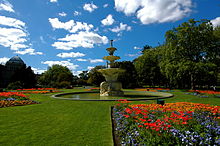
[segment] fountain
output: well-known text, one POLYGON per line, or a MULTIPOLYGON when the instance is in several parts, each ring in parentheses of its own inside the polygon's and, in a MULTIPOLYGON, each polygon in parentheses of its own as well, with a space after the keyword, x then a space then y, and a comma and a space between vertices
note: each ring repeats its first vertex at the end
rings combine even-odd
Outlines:
POLYGON ((106 60, 107 60, 107 67, 109 68, 97 70, 104 76, 106 80, 100 84, 100 96, 124 96, 124 92, 122 90, 122 83, 118 81, 117 82, 118 76, 119 74, 125 72, 125 70, 118 68, 114 68, 114 64, 115 60, 117 60, 121 58, 118 56, 114 56, 115 49, 116 50, 118 50, 114 47, 113 46, 113 40, 111 40, 110 43, 110 47, 106 49, 109 53, 109 56, 104 56, 103 59, 106 60))
MULTIPOLYGON (((106 49, 109 53, 109 56, 104 56, 103 59, 107 60, 107 64, 108 68, 97 70, 104 76, 106 81, 102 82, 100 85, 100 91, 84 91, 69 93, 63 93, 57 94, 52 96, 53 98, 71 100, 92 101, 114 101, 122 99, 125 99, 130 101, 145 100, 155 100, 169 98, 173 96, 172 94, 168 93, 156 92, 144 91, 130 90, 122 91, 122 83, 121 83, 117 80, 120 73, 122 73, 126 71, 124 70, 119 68, 115 68, 114 63, 115 65, 115 60, 117 60, 121 58, 118 56, 114 56, 114 53, 117 49, 113 47, 113 40, 111 40, 110 47, 106 49)), ((84 87, 83 90, 85 90, 84 87)))

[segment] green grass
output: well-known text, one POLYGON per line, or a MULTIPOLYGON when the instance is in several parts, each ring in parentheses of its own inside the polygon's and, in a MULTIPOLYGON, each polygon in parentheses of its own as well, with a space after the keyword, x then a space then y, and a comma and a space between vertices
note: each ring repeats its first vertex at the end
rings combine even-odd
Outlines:
MULTIPOLYGON (((0 144, 5 146, 10 145, 29 145, 27 146, 34 145, 80 145, 85 145, 104 146, 113 145, 112 135, 111 120, 111 106, 118 102, 105 102, 74 101, 54 99, 49 96, 52 94, 42 95, 32 94, 31 99, 35 100, 40 102, 40 104, 21 106, 14 107, 0 108, 0 144)), ((200 98, 196 96, 186 95, 180 91, 178 92, 172 92, 176 97, 164 100, 167 102, 191 102, 206 103, 214 105, 220 105, 220 98, 216 98, 212 97, 208 98, 200 98)), ((155 101, 137 101, 133 103, 155 103, 155 101)), ((77 89, 79 90, 73 89, 75 90, 65 90, 65 92, 81 91, 83 90, 77 89)))

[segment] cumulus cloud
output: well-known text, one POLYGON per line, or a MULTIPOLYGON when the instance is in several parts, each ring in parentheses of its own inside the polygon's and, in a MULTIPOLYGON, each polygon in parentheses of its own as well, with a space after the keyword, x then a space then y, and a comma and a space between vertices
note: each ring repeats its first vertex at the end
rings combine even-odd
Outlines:
POLYGON ((64 12, 58 13, 58 15, 62 17, 64 17, 68 15, 64 12))
POLYGON ((19 50, 21 48, 27 48, 28 46, 24 44, 27 40, 27 33, 24 31, 20 29, 14 28, 1 28, 0 26, 0 45, 5 46, 3 47, 8 47, 12 50, 19 50))
POLYGON ((68 67, 70 70, 74 70, 80 65, 76 65, 72 63, 69 61, 45 61, 40 63, 45 64, 46 64, 51 67, 51 66, 56 64, 68 67))
POLYGON ((92 66, 88 66, 87 68, 89 71, 95 67, 92 66))
POLYGON ((33 55, 43 55, 43 53, 41 52, 35 52, 35 49, 29 48, 30 49, 26 49, 22 51, 19 50, 14 53, 24 55, 26 54, 33 55))
POLYGON ((71 52, 67 53, 61 53, 57 54, 58 57, 65 58, 72 58, 81 57, 85 56, 85 54, 78 52, 71 52))
POLYGON ((116 33, 123 31, 130 31, 131 30, 131 26, 129 26, 126 24, 120 23, 120 25, 112 29, 109 29, 113 32, 117 32, 116 33))
POLYGON ((156 1, 150 0, 115 0, 115 7, 117 11, 120 11, 124 13, 128 16, 134 14, 135 14, 142 24, 160 23, 176 21, 181 19, 187 16, 192 10, 192 0, 154 0, 156 1))
POLYGON ((49 18, 49 21, 51 25, 53 28, 54 29, 64 29, 72 33, 74 33, 80 30, 84 30, 87 31, 91 30, 94 26, 92 24, 88 24, 83 22, 80 22, 72 20, 65 22, 58 21, 60 20, 57 18, 49 18))
POLYGON ((31 67, 31 68, 34 72, 36 74, 41 74, 45 72, 47 70, 43 69, 42 69, 31 67))
POLYGON ((13 4, 12 6, 8 1, 2 1, 4 2, 0 3, 0 10, 11 12, 15 12, 13 8, 13 4))
POLYGON ((80 58, 75 60, 79 61, 84 62, 89 60, 85 59, 80 58))
POLYGON ((50 0, 51 3, 57 3, 59 1, 55 0, 50 0))
POLYGON ((22 55, 26 54, 33 55, 41 55, 44 53, 40 52, 35 52, 35 50, 31 48, 30 44, 27 45, 28 39, 28 35, 29 35, 26 29, 26 25, 23 21, 13 18, 4 16, 0 16, 0 45, 9 48, 14 51, 17 51, 13 53, 19 54, 23 54, 22 55), (21 49, 25 49, 23 51, 19 50, 21 49))
POLYGON ((0 64, 5 65, 5 63, 11 58, 5 57, 1 58, 0 59, 0 64))
POLYGON ((94 10, 98 8, 95 4, 91 3, 92 4, 87 3, 89 4, 85 4, 83 7, 83 9, 90 12, 90 13, 94 11, 94 10))
POLYGON ((90 59, 84 59, 80 58, 75 60, 83 62, 88 61, 91 63, 97 63, 104 62, 104 60, 102 59, 94 59, 88 58, 90 59))
POLYGON ((212 23, 214 27, 220 26, 220 17, 218 17, 216 18, 212 20, 211 19, 211 23, 212 23))
POLYGON ((104 60, 102 59, 89 59, 90 63, 95 63, 104 62, 104 60))
POLYGON ((106 18, 101 21, 102 24, 105 25, 112 25, 113 24, 115 20, 114 20, 112 15, 110 13, 106 18))
POLYGON ((75 11, 74 11, 73 15, 76 16, 81 15, 81 12, 75 11))
POLYGON ((89 48, 93 48, 95 44, 96 45, 103 44, 107 44, 108 40, 109 39, 105 36, 101 36, 96 32, 94 31, 97 29, 93 30, 94 26, 92 24, 88 24, 83 22, 79 22, 72 20, 70 20, 66 22, 62 22, 57 18, 49 18, 49 22, 50 22, 53 29, 63 29, 68 31, 69 33, 65 36, 67 37, 56 39, 58 40, 51 45, 57 49, 66 50, 70 50, 74 48, 80 47, 89 48))
POLYGON ((70 50, 74 48, 80 47, 89 48, 93 48, 94 46, 94 44, 107 44, 108 42, 108 38, 105 36, 100 36, 99 34, 92 32, 86 32, 80 31, 79 33, 75 34, 69 34, 64 38, 57 39, 59 40, 53 44, 51 45, 57 49, 68 50, 70 50))
POLYGON ((18 20, 14 18, 7 17, 3 16, 0 16, 0 25, 2 25, 12 27, 19 28, 20 29, 24 29, 25 25, 26 24, 22 21, 18 20))

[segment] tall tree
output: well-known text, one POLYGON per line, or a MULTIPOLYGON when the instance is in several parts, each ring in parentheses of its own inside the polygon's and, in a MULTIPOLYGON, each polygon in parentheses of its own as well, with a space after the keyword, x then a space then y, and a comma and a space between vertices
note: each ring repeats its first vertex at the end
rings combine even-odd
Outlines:
POLYGON ((159 47, 148 49, 144 51, 143 55, 139 56, 137 59, 136 58, 134 63, 138 76, 138 82, 142 85, 152 85, 150 86, 160 85, 164 83, 165 77, 161 74, 160 69, 160 68, 159 64, 162 56, 162 52, 161 52, 163 48, 164 47, 160 46, 159 47))
POLYGON ((58 88, 61 87, 65 87, 71 84, 72 84, 73 78, 72 72, 66 67, 61 65, 54 65, 51 67, 49 67, 47 71, 43 73, 44 74, 40 77, 39 81, 41 85, 48 87, 54 87, 58 88))
POLYGON ((89 71, 89 75, 88 73, 89 78, 87 82, 90 84, 97 86, 100 86, 100 83, 104 81, 105 81, 105 79, 103 75, 99 72, 98 71, 99 69, 103 69, 107 67, 104 66, 97 66, 95 67, 89 71))
POLYGON ((23 88, 31 88, 36 86, 36 76, 30 66, 26 68, 26 66, 23 66, 23 67, 15 71, 15 72, 11 78, 11 82, 10 80, 11 83, 15 82, 19 82, 18 81, 22 83, 23 84, 23 88))
POLYGON ((117 68, 120 68, 126 70, 123 74, 122 72, 120 76, 119 74, 118 80, 121 82, 122 82, 123 89, 124 88, 134 88, 138 86, 137 77, 137 73, 135 68, 133 62, 129 61, 124 61, 120 62, 115 62, 114 66, 117 68))
MULTIPOLYGON (((169 78, 171 83, 177 84, 185 80, 190 82, 190 88, 194 89, 199 80, 199 76, 202 71, 207 69, 205 68, 209 65, 209 72, 216 72, 216 66, 211 60, 215 57, 217 52, 219 52, 219 48, 216 44, 216 38, 213 34, 213 27, 210 21, 206 20, 196 21, 192 19, 182 24, 178 27, 166 32, 166 50, 163 62, 162 61, 161 66, 163 73, 169 78), (216 54, 212 51, 215 50, 216 54)), ((208 75, 214 75, 213 73, 208 75)))

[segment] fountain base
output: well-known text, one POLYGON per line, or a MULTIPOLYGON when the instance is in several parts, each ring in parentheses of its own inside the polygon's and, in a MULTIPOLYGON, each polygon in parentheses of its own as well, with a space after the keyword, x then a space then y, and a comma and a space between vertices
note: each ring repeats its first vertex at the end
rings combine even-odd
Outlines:
POLYGON ((121 82, 113 81, 104 81, 106 82, 102 82, 100 85, 100 96, 124 96, 124 92, 122 90, 122 84, 121 82))

